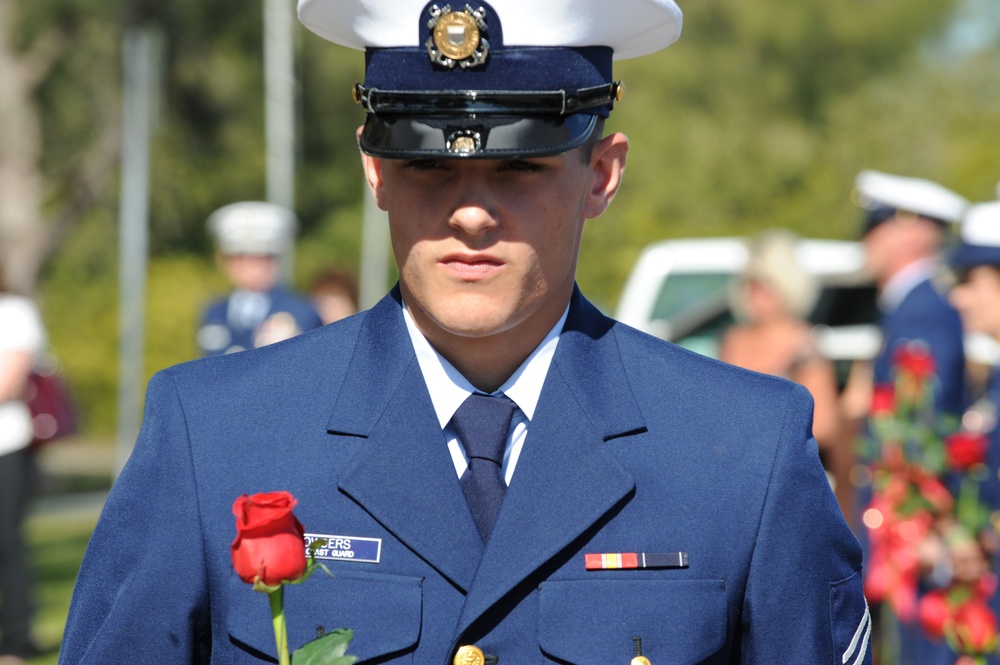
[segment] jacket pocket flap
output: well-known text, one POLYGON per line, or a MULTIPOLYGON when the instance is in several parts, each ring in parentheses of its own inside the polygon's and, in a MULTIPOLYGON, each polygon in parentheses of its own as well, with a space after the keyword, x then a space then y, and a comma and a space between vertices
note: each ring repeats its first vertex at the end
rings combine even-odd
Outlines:
POLYGON ((728 625, 724 580, 645 580, 585 580, 544 582, 540 588, 540 645, 543 652, 560 660, 578 665, 606 665, 610 663, 627 663, 634 655, 634 638, 641 639, 642 654, 654 663, 697 663, 722 648, 728 625))
MULTIPOLYGON (((354 635, 347 652, 363 661, 413 648, 417 643, 421 630, 422 600, 422 578, 335 571, 333 578, 318 569, 305 583, 285 587, 284 600, 289 646, 292 651, 318 636, 319 632, 344 628, 354 630, 354 635)), ((254 591, 234 574, 230 582, 230 600, 227 623, 232 641, 247 647, 249 651, 274 657, 276 650, 268 599, 265 594, 254 591)))

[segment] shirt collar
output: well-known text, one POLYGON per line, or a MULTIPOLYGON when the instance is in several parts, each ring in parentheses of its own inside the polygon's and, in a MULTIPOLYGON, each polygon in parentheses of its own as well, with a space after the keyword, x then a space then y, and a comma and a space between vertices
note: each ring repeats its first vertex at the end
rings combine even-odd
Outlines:
POLYGON ((879 297, 879 306, 884 311, 894 311, 917 285, 930 278, 933 272, 934 262, 930 259, 921 259, 910 264, 900 270, 887 281, 879 297))
MULTIPOLYGON (((403 315, 414 350, 442 430, 447 425, 459 407, 476 389, 457 369, 434 349, 417 327, 404 302, 403 315)), ((568 305, 562 316, 541 342, 497 392, 504 394, 513 400, 530 422, 540 397, 540 393, 569 311, 568 305)))

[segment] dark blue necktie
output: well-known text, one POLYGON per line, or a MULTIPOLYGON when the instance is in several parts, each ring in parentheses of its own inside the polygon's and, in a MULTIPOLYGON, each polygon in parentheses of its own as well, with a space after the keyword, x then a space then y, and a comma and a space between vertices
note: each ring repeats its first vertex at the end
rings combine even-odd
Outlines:
POLYGON ((502 473, 502 463, 512 415, 516 406, 507 396, 495 396, 472 393, 452 417, 452 423, 469 460, 468 468, 461 478, 461 484, 475 522, 483 541, 487 541, 497 518, 506 488, 502 473))

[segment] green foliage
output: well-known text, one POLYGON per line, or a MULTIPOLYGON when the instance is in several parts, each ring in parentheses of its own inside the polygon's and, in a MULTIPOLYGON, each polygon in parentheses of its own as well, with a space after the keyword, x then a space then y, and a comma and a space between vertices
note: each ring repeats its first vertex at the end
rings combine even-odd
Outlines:
MULTIPOLYGON (((35 513, 29 517, 26 528, 32 571, 37 582, 35 589, 39 610, 35 616, 33 628, 42 647, 58 644, 62 636, 77 575, 88 542, 97 519, 97 509, 83 514, 64 515, 55 512, 35 513)), ((32 665, 56 665, 59 650, 54 649, 49 653, 31 660, 32 665)))
POLYGON ((338 629, 327 633, 307 643, 295 651, 292 655, 292 665, 351 665, 357 661, 356 657, 345 655, 350 642, 353 637, 353 630, 347 629, 338 629))

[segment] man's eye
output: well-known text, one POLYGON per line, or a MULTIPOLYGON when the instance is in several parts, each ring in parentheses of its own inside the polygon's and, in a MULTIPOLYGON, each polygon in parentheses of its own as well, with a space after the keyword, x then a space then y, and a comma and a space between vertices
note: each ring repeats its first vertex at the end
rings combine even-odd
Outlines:
POLYGON ((439 160, 428 158, 423 159, 414 159, 410 160, 405 164, 406 168, 416 170, 432 170, 437 168, 441 165, 439 160))
POLYGON ((504 169, 517 172, 532 173, 541 171, 544 167, 538 163, 522 160, 510 160, 512 161, 505 162, 503 167, 504 169))

